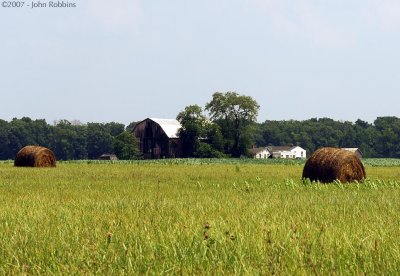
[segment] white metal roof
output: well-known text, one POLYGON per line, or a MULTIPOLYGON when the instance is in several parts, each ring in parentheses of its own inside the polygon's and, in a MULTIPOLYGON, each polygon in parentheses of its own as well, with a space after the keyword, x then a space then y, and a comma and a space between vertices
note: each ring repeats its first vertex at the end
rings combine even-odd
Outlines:
POLYGON ((349 151, 355 153, 357 153, 357 150, 362 156, 362 153, 360 149, 358 148, 340 148, 343 150, 349 151))
POLYGON ((356 151, 359 149, 357 148, 342 148, 343 150, 352 151, 356 151))
POLYGON ((179 129, 181 128, 181 124, 175 119, 166 119, 152 118, 148 118, 151 120, 155 122, 160 125, 160 126, 169 138, 179 138, 178 133, 179 129))

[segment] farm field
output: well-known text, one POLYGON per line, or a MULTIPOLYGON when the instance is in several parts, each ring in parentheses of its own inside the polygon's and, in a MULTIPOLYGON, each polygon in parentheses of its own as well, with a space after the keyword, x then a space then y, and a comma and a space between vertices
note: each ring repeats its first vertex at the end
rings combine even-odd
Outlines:
POLYGON ((319 184, 300 181, 304 161, 198 160, 175 160, 116 162, 59 162, 54 169, 15 168, 11 162, 0 162, 0 274, 135 274, 329 274, 398 274, 400 268, 400 164, 398 160, 368 159, 364 161, 368 178, 364 183, 342 184, 319 184))

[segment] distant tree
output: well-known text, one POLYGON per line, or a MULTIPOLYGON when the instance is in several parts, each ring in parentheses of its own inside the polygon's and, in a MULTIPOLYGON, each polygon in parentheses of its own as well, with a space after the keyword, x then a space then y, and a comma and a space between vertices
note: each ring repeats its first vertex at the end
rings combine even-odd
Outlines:
POLYGON ((13 159, 17 152, 23 147, 27 145, 37 145, 34 135, 30 126, 32 122, 31 118, 26 117, 20 118, 22 119, 13 118, 9 124, 8 134, 9 146, 9 151, 13 159))
POLYGON ((10 148, 9 133, 9 123, 6 121, 0 119, 0 160, 12 159, 10 148))
POLYGON ((200 139, 205 139, 206 135, 206 127, 208 123, 207 119, 202 113, 202 108, 197 105, 191 105, 186 107, 183 111, 178 114, 177 119, 180 123, 182 127, 179 131, 179 135, 182 141, 183 147, 183 153, 185 157, 192 157, 201 143, 200 139))
POLYGON ((400 158, 400 119, 396 117, 378 117, 374 122, 375 127, 376 131, 376 141, 375 148, 379 156, 379 157, 383 157, 400 158))
POLYGON ((87 126, 83 125, 76 125, 74 126, 75 136, 72 143, 73 144, 74 152, 74 159, 88 159, 88 130, 87 126))
POLYGON ((76 126, 82 126, 85 124, 83 123, 79 120, 75 120, 77 119, 70 121, 71 125, 76 126))
POLYGON ((113 153, 113 144, 114 140, 113 136, 109 133, 109 129, 104 124, 94 123, 88 123, 87 128, 87 150, 89 159, 97 159, 101 154, 108 153, 113 153))
POLYGON ((241 95, 235 92, 225 92, 227 93, 215 92, 210 102, 206 104, 206 110, 210 112, 211 119, 219 125, 226 142, 226 150, 235 157, 239 157, 240 155, 245 154, 247 149, 250 145, 251 141, 247 138, 251 135, 251 130, 250 126, 255 123, 258 114, 259 106, 255 100, 249 96, 241 95))
POLYGON ((207 142, 214 150, 218 152, 214 154, 221 156, 222 153, 223 155, 224 149, 224 138, 221 131, 220 126, 214 123, 208 123, 206 129, 206 136, 207 142))
POLYGON ((197 157, 201 158, 206 157, 219 157, 224 156, 222 152, 224 143, 222 134, 219 128, 219 126, 213 123, 204 115, 201 107, 197 105, 191 105, 186 107, 183 111, 178 114, 177 119, 183 127, 178 131, 183 144, 184 154, 185 157, 197 157))
POLYGON ((74 124, 66 120, 59 120, 51 129, 51 133, 50 135, 51 139, 49 147, 53 150, 57 158, 61 160, 82 159, 88 159, 87 146, 87 126, 85 125, 74 124))
POLYGON ((356 119, 358 120, 355 122, 355 125, 359 127, 364 128, 364 129, 369 127, 370 126, 371 126, 369 123, 360 119, 356 119))
POLYGON ((31 121, 29 124, 29 130, 32 134, 34 141, 35 139, 35 144, 43 146, 48 146, 50 142, 51 127, 50 127, 44 119, 36 119, 38 120, 31 121))
POLYGON ((105 129, 114 137, 115 137, 124 132, 125 128, 124 124, 113 122, 108 123, 104 124, 105 129))
POLYGON ((118 157, 119 159, 124 160, 139 159, 140 157, 139 145, 139 141, 129 132, 128 131, 124 131, 115 138, 114 143, 114 152, 118 157))
POLYGON ((69 121, 65 120, 61 120, 56 122, 53 128, 52 135, 52 139, 50 148, 52 149, 56 156, 58 160, 66 160, 75 159, 73 146, 71 140, 75 138, 75 134, 73 131, 73 127, 69 121))
POLYGON ((139 122, 134 122, 136 121, 132 122, 126 126, 126 129, 125 130, 132 133, 133 131, 133 130, 137 124, 139 122))
POLYGON ((194 153, 194 157, 201 158, 222 158, 227 156, 220 151, 216 150, 212 145, 207 143, 201 142, 194 153))

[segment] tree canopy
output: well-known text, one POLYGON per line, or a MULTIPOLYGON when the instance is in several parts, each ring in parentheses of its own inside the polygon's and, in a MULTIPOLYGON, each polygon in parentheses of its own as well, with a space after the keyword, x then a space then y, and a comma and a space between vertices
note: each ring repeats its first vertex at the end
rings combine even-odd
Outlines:
POLYGON ((38 145, 47 147, 53 150, 56 156, 60 160, 97 159, 102 153, 115 153, 119 159, 135 159, 140 158, 137 145, 137 139, 129 132, 125 131, 125 125, 113 122, 104 124, 98 123, 90 123, 86 124, 76 123, 72 123, 66 120, 57 121, 54 125, 47 124, 45 120, 33 120, 27 117, 19 119, 15 118, 8 122, 0 119, 0 160, 13 159, 18 151, 23 147, 27 145, 38 145))
POLYGON ((197 105, 190 105, 178 114, 177 119, 183 127, 179 131, 179 135, 182 141, 184 157, 219 157, 223 155, 218 146, 214 146, 219 142, 215 141, 221 137, 217 134, 220 134, 219 128, 210 121, 205 116, 201 107, 197 105))
POLYGON ((241 95, 235 92, 227 92, 225 93, 217 92, 214 93, 210 102, 206 104, 205 109, 209 111, 211 120, 220 126, 223 135, 226 141, 225 146, 225 152, 235 157, 247 154, 247 150, 251 143, 252 130, 251 125, 256 122, 258 111, 260 107, 256 101, 249 96, 241 95))

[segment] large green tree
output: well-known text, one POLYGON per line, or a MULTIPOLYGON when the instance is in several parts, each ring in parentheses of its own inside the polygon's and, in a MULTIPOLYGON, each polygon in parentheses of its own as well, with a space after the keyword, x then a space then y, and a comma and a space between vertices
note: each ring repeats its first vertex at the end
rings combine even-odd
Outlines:
POLYGON ((189 105, 182 111, 177 115, 177 119, 180 123, 182 127, 179 131, 179 135, 181 139, 183 146, 183 155, 186 157, 193 157, 195 153, 200 145, 200 139, 204 139, 206 135, 206 130, 207 118, 203 114, 202 108, 197 105, 189 105))
POLYGON ((52 128, 51 137, 51 141, 50 146, 56 155, 58 159, 64 160, 79 159, 88 159, 87 146, 87 126, 82 124, 73 124, 67 120, 61 120, 52 128))
POLYGON ((6 121, 0 119, 0 160, 4 160, 9 159, 12 154, 9 145, 10 144, 9 137, 9 123, 6 121))
POLYGON ((114 144, 114 152, 118 157, 119 159, 123 160, 140 159, 139 142, 129 131, 124 131, 117 136, 115 137, 114 144))
POLYGON ((95 123, 89 123, 87 126, 87 147, 88 155, 89 159, 97 159, 101 155, 105 153, 113 153, 114 145, 113 146, 114 138, 110 133, 108 127, 103 124, 95 123))
POLYGON ((221 150, 223 150, 223 138, 219 126, 213 123, 204 115, 201 107, 197 105, 191 105, 186 107, 183 111, 178 114, 177 119, 183 127, 178 131, 183 144, 184 157, 209 157, 207 158, 216 157, 224 156, 221 150))
POLYGON ((396 158, 400 157, 400 119, 396 117, 391 117, 378 117, 374 122, 375 127, 376 131, 376 143, 375 148, 379 153, 380 157, 389 157, 396 158))
POLYGON ((210 114, 211 120, 217 123, 220 127, 225 140, 225 150, 235 158, 247 153, 247 148, 250 147, 251 141, 251 126, 255 123, 258 114, 259 106, 257 102, 252 97, 244 95, 240 95, 235 92, 227 92, 225 93, 218 92, 214 93, 210 102, 206 104, 206 109, 210 114))

